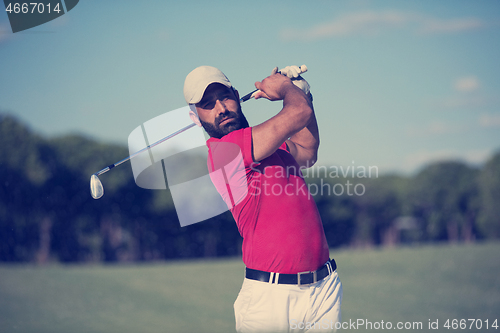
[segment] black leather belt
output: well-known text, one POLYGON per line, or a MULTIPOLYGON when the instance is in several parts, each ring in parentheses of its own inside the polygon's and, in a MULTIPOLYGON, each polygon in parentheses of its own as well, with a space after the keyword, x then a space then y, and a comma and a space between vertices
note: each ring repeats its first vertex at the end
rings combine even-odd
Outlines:
POLYGON ((270 283, 277 284, 307 285, 320 281, 326 277, 337 268, 336 263, 333 259, 331 259, 316 271, 312 271, 302 272, 295 274, 285 274, 273 273, 247 268, 246 269, 245 277, 249 279, 270 283))

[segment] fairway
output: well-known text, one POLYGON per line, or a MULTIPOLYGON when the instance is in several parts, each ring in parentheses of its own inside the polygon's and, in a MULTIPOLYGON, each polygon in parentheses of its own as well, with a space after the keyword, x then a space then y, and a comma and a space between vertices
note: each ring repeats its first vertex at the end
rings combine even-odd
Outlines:
MULTIPOLYGON (((0 265, 0 332, 62 332, 132 332, 234 332, 233 304, 242 282, 244 266, 239 258, 222 260, 175 261, 155 264, 94 266, 82 265, 37 267, 28 265, 0 265)), ((383 332, 380 322, 391 323, 394 332, 398 323, 415 325, 410 331, 444 331, 477 332, 476 328, 469 330, 472 321, 468 321, 465 329, 445 329, 446 319, 468 319, 481 319, 484 332, 499 332, 500 328, 486 330, 486 319, 489 325, 500 319, 500 243, 450 245, 372 250, 340 250, 331 252, 338 264, 338 271, 343 284, 344 296, 342 307, 344 325, 351 324, 345 331, 354 329, 351 323, 364 324, 355 328, 363 332, 367 321, 371 323, 373 331, 383 332), (439 330, 427 330, 430 322, 439 324, 439 330)))

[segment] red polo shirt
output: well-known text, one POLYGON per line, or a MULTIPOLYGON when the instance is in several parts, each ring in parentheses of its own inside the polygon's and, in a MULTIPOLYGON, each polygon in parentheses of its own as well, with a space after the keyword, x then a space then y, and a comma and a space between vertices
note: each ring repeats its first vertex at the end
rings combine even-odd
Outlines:
POLYGON ((274 153, 260 162, 254 162, 252 156, 252 128, 246 128, 229 133, 221 139, 211 138, 206 142, 209 149, 208 163, 211 179, 231 211, 243 240, 242 251, 244 264, 249 268, 271 272, 286 273, 295 273, 315 270, 329 259, 329 250, 318 210, 296 161, 286 149, 285 143, 274 153))

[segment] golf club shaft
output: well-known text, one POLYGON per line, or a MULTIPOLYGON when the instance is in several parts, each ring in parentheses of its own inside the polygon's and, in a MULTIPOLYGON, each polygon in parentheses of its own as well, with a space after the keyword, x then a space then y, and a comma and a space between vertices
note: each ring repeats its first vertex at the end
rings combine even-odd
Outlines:
POLYGON ((110 165, 94 174, 97 176, 99 176, 105 173, 115 167, 129 160, 135 156, 162 143, 163 142, 183 132, 196 125, 195 123, 192 123, 175 132, 159 140, 148 146, 141 149, 133 154, 122 160, 111 165, 110 165))
POLYGON ((247 94, 240 99, 241 102, 244 102, 248 100, 252 97, 252 95, 258 91, 258 89, 255 90, 247 94))

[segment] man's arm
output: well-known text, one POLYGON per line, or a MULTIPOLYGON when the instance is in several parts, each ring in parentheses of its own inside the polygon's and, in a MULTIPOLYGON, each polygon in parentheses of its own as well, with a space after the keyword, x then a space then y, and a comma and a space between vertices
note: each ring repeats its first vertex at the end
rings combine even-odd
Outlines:
POLYGON ((313 111, 310 121, 304 128, 295 134, 288 140, 286 140, 287 145, 290 152, 300 166, 306 168, 313 166, 317 160, 317 154, 320 142, 319 131, 316 118, 314 112, 312 101, 310 106, 313 111))
POLYGON ((260 161, 273 153, 286 141, 288 145, 290 152, 301 166, 311 166, 311 160, 315 160, 316 156, 317 148, 319 144, 317 124, 311 102, 304 92, 299 88, 293 84, 289 78, 279 74, 273 74, 262 81, 255 84, 256 88, 261 90, 255 94, 255 99, 263 97, 272 101, 283 100, 283 109, 276 115, 262 124, 253 127, 252 131, 253 157, 254 161, 260 161))

